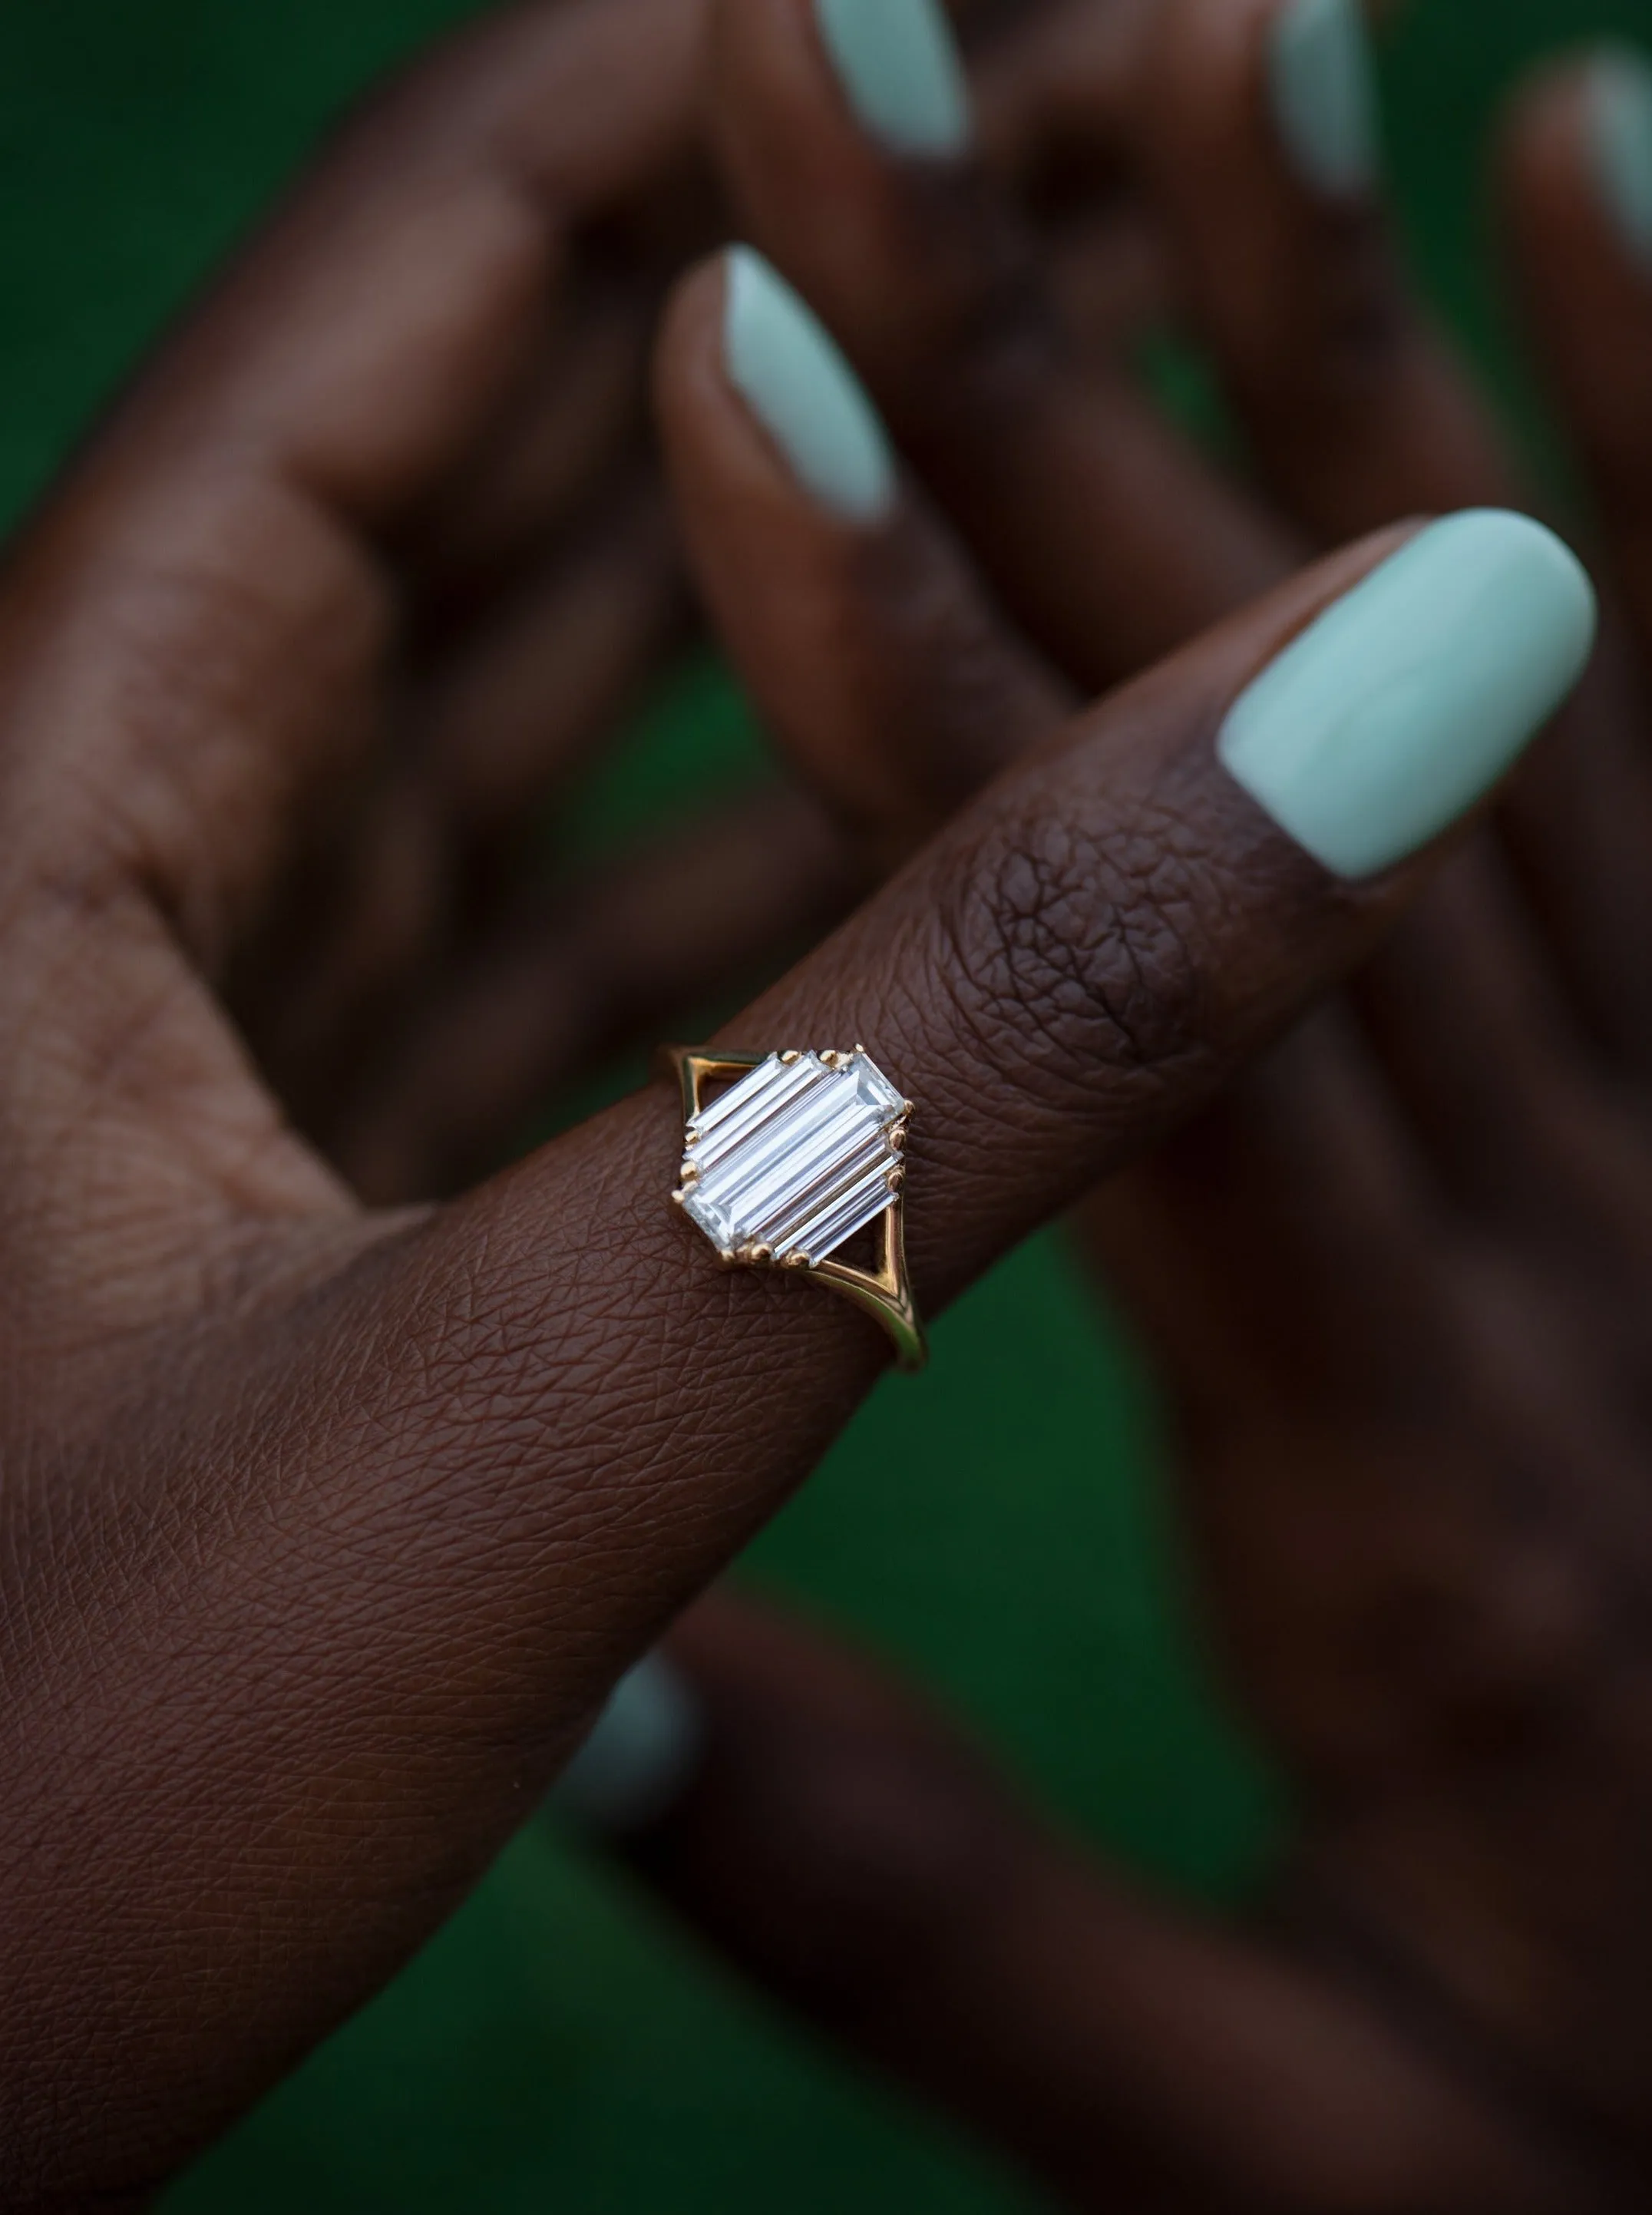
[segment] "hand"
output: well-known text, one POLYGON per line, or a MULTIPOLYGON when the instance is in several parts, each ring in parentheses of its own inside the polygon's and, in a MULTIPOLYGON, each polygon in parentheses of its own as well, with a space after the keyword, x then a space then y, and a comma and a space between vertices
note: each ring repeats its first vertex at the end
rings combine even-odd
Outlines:
MULTIPOLYGON (((568 883, 546 884, 546 815, 691 641, 691 611, 646 419, 646 382, 654 314, 666 282, 728 222, 698 139, 694 42, 679 24, 670 40, 640 41, 628 65, 633 107, 655 119, 633 167, 570 236, 531 370, 409 531, 418 542, 416 633, 390 722, 397 735, 327 809, 313 806, 280 896, 237 956, 229 1000, 285 1109, 362 1196, 389 1204, 456 1190, 505 1159, 542 1101, 620 1048, 672 1034, 707 1004, 725 1004, 847 906, 865 871, 823 813, 794 789, 714 807, 568 883)), ((996 164, 1006 174, 1083 132, 1105 131, 1136 63, 1127 9, 1094 14, 1079 0, 1005 11, 984 77, 998 115, 996 164)))
MULTIPOLYGON (((806 1473, 887 1357, 864 1316, 779 1277, 724 1273, 667 1203, 682 1139, 678 1102, 658 1088, 446 1206, 370 1212, 284 1115, 225 1009, 328 801, 394 760, 424 647, 431 513, 533 383, 558 266, 677 139, 694 27, 672 0, 558 0, 487 21, 358 124, 104 432, 15 554, 0 601, 0 1163, 8 1392, 0 1408, 0 1664, 9 1785, 0 1827, 9 1877, 0 1924, 0 2197, 16 2208, 116 2202, 151 2187, 376 1986, 442 1918, 533 1805, 612 1684, 806 1473)), ((1325 607, 1342 603, 1370 646, 1386 599, 1356 589, 1399 542, 1391 534, 1312 570, 1123 696, 1055 726, 1060 680, 990 608, 962 542, 901 504, 878 525, 839 535, 962 620, 1019 737, 1039 717, 1049 741, 730 1028, 731 1043, 865 1040, 919 1101, 908 1195, 910 1261, 929 1310, 1222 1086, 1264 1040, 1361 958, 1417 893, 1436 856, 1416 830, 1392 868, 1354 882, 1327 871, 1220 764, 1212 734, 1325 607)), ((1566 689, 1588 643, 1588 592, 1554 542, 1511 523, 1467 565, 1485 588, 1523 583, 1541 598, 1525 695, 1467 703, 1499 739, 1464 807, 1566 689)), ((664 386, 700 377, 717 449, 778 512, 801 496, 719 366, 705 271, 680 303, 664 386)))
MULTIPOLYGON (((954 1918, 939 1819, 910 1843, 851 1841, 860 1904, 897 1960, 897 1988, 823 1911, 803 1948, 792 1905, 831 1888, 832 1850, 721 1883, 709 1863, 714 1839, 762 1854, 762 1825, 707 1795, 646 1850, 661 1880, 775 1984, 1100 2205, 1129 2179, 1148 2205, 1513 2207, 1637 2204, 1643 2188, 1646 1794, 1638 1739, 1648 1198, 1645 980, 1632 961, 1652 841, 1643 720, 1624 668, 1652 618, 1638 520, 1652 291, 1600 183, 1600 79, 1569 73, 1539 89, 1512 126, 1508 170, 1524 267, 1581 445, 1596 463, 1628 619, 1591 688, 1346 1010, 1319 1022, 1215 1119, 1095 1203, 1092 1227, 1163 1355, 1187 1428, 1195 1518, 1233 1673, 1305 1791, 1302 1854, 1281 1900, 1297 1931, 1270 1945, 1187 1930, 1057 1863, 1042 1987, 1016 1887, 954 1918)), ((1195 298, 1276 494, 1270 508, 1172 440, 1115 372, 1062 340, 1048 264, 964 169, 912 171, 854 126, 801 5, 733 0, 718 12, 718 126, 748 219, 824 311, 999 586, 1073 675, 1095 678, 1241 590, 1292 544, 1410 506, 1498 499, 1519 481, 1483 412, 1400 289, 1368 200, 1317 191, 1290 165, 1261 89, 1275 8, 1166 6, 1145 112, 1195 298), (803 217, 828 193, 841 218, 828 233, 803 217)), ((1024 676, 982 649, 979 612, 920 564, 871 557, 714 459, 688 376, 666 389, 686 506, 711 588, 791 749, 875 840, 905 844, 1013 748, 1024 676)))

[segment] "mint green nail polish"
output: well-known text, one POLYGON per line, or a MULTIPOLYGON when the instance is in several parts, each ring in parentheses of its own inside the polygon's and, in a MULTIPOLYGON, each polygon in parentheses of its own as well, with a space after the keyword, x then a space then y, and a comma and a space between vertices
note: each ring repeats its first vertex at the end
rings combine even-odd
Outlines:
POLYGON ((956 40, 939 0, 814 0, 819 32, 851 107, 866 130, 897 153, 936 158, 956 156, 967 150, 971 136, 970 98, 956 40))
POLYGON ((1273 22, 1267 56, 1269 84, 1275 121, 1292 163, 1310 187, 1329 195, 1347 196, 1369 192, 1378 181, 1380 164, 1378 98, 1374 56, 1361 0, 1288 0, 1273 22))
POLYGON ((621 1680, 591 1732, 554 1789, 548 1803, 553 1814, 594 1838, 617 1838, 638 1832, 662 1817, 685 1787, 701 1756, 704 1727, 697 1697, 677 1671, 659 1655, 650 1655, 621 1680))
POLYGON ((761 255, 738 246, 725 256, 725 358, 730 378, 770 435, 805 488, 833 512, 856 523, 874 523, 888 512, 896 496, 896 470, 889 439, 873 406, 845 357, 808 306, 761 255))
POLYGON ((1353 880, 1376 874, 1419 850, 1464 814, 1500 779, 1573 689, 1591 654, 1598 620, 1595 593, 1580 562, 1552 533, 1527 518, 1499 511, 1467 511, 1429 527, 1326 611, 1263 672, 1233 708, 1217 742, 1227 770, 1288 835, 1337 875, 1353 880))
POLYGON ((1604 200, 1628 248, 1637 259, 1652 269, 1652 66, 1631 48, 1608 49, 1594 64, 1589 91, 1589 125, 1598 181, 1604 200))

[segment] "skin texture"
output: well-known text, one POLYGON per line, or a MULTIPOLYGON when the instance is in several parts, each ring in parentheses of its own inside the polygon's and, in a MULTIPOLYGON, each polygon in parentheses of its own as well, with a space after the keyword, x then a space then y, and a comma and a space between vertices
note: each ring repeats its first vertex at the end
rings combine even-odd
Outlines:
MULTIPOLYGON (((1647 1579, 1645 1338, 1652 1191, 1646 1122, 1649 772, 1637 685, 1652 615, 1643 514, 1652 295, 1594 194, 1578 77, 1563 71, 1534 86, 1508 119, 1504 201, 1554 384, 1602 493, 1600 570, 1622 614, 1594 679, 1359 984, 1196 1125, 1086 1204, 1085 1235, 1158 1356, 1182 1434, 1187 1514, 1226 1674, 1298 1789, 1300 1833, 1259 1929, 1201 1930, 1081 1862, 909 1695, 805 1633, 719 1608, 684 1628, 676 1650, 707 1701, 713 1749, 696 1788, 634 1856, 649 1877, 769 1986, 1091 2208, 1441 2211, 1640 2207, 1649 2190, 1647 1579)), ((821 64, 803 0, 722 0, 714 15, 713 122, 737 209, 850 353, 902 439, 913 470, 902 518, 877 547, 857 546, 796 492, 718 377, 714 273, 678 294, 659 375, 674 478, 706 592, 780 740, 873 851, 896 855, 1037 733, 1049 699, 1255 585, 1270 561, 1395 511, 1508 498, 1518 469, 1403 287, 1375 207, 1326 209, 1284 170, 1259 102, 1262 0, 1165 0, 1146 45, 1135 151, 1157 193, 1184 307, 1221 367, 1265 475, 1266 499, 1168 440, 1113 454, 1132 421, 1111 364, 1067 309, 1072 266, 973 173, 902 170, 854 132, 821 64), (1111 496, 1113 467, 1159 472, 1141 515, 1111 496), (1053 537, 1041 564, 1027 518, 1043 508, 1053 537)))
MULTIPOLYGON (((682 1131, 668 1090, 641 1094, 495 1179, 443 1200, 519 1096, 694 979, 843 903, 851 864, 816 807, 782 794, 776 861, 663 971, 647 949, 678 923, 644 857, 540 915, 517 907, 516 823, 548 798, 670 630, 676 586, 621 420, 609 407, 606 273, 622 325, 699 221, 687 122, 701 22, 673 0, 554 0, 492 18, 362 115, 101 432, 15 549, 0 595, 0 1740, 9 1785, 0 1819, 0 2202, 21 2211, 137 2201, 383 1981, 452 1907, 530 1810, 610 1687, 805 1476, 888 1357, 864 1316, 790 1283, 720 1272, 669 1207, 682 1131), (480 1048, 535 1011, 542 977, 569 980, 560 1023, 501 1069, 480 1048), (455 1099, 453 1022, 474 1053, 479 1098, 455 1099)), ((1232 700, 1286 641, 1398 542, 1391 531, 1305 573, 1110 701, 1062 718, 1065 687, 1040 679, 1038 744, 747 1010, 729 1042, 866 1042, 921 1104, 910 1155, 909 1245, 919 1297, 933 1313, 1010 1246, 1193 1114, 1392 926, 1439 857, 1361 887, 1331 883, 1222 774, 1211 744, 1232 700)), ((1012 702, 1033 649, 999 620, 980 634, 1012 702)), ((894 565, 947 545, 946 533, 903 517, 872 559, 894 565)), ((669 865, 690 874, 753 831, 701 824, 669 865)))

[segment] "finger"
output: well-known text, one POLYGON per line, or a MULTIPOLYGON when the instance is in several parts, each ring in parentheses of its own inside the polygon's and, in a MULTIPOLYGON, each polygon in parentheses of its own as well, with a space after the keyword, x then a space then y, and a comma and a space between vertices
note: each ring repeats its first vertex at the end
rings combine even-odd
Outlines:
POLYGON ((1146 187, 1139 149, 1142 62, 1153 9, 1142 0, 1117 0, 1100 7, 1082 0, 1058 0, 1058 4, 1015 11, 996 38, 981 46, 973 84, 978 156, 988 173, 1026 212, 1042 251, 1053 310, 1079 357, 1099 363, 1129 361, 1143 339, 1183 321, 1178 270, 1156 207, 1146 187))
POLYGON ((334 1098, 319 1134, 325 1151, 365 1200, 387 1206, 446 1194, 496 1168, 527 1132, 532 1118, 571 1083, 645 1040, 652 1043, 688 1012, 720 1001, 779 966, 842 914, 859 875, 840 839, 814 806, 795 792, 768 791, 646 845, 586 881, 510 910, 426 991, 401 1028, 380 1042, 368 1083, 334 1098))
POLYGON ((1563 952, 1587 1024, 1612 1057, 1639 1074, 1652 1067, 1652 981, 1635 952, 1652 928, 1652 887, 1644 861, 1652 846, 1652 763, 1641 729, 1652 620, 1652 445, 1637 371, 1652 355, 1652 273, 1636 243, 1637 155, 1652 164, 1652 93, 1643 64, 1624 53, 1545 73, 1516 107, 1508 130, 1503 181, 1528 324, 1582 460, 1604 526, 1607 570, 1623 604, 1638 669, 1620 641, 1602 665, 1594 688, 1601 696, 1588 717, 1588 746, 1568 764, 1534 762, 1514 820, 1522 865, 1563 952))
POLYGON ((633 487, 558 559, 430 666, 396 755, 291 888, 240 963, 233 1001, 281 1098, 306 1129, 326 1120, 387 1052, 385 1028, 401 1020, 426 976, 489 916, 509 905, 523 874, 541 860, 543 810, 648 694, 684 629, 683 595, 674 538, 656 501, 633 487))
POLYGON ((426 673, 410 747, 432 807, 450 829, 460 859, 461 893, 498 880, 500 849, 520 844, 525 825, 590 758, 592 750, 638 705, 684 631, 685 605, 676 533, 655 485, 634 482, 621 488, 578 543, 563 549, 426 673))
POLYGON ((1156 11, 1144 71, 1142 107, 1147 158, 1196 324, 1213 352, 1269 482, 1314 538, 1336 542, 1412 512, 1520 504, 1518 482, 1484 408, 1412 295, 1383 220, 1375 68, 1360 0, 1170 0, 1156 11))
MULTIPOLYGON (((924 1104, 912 1149, 907 1224, 915 1276, 931 1306, 945 1301, 990 1257, 1189 1108, 1303 996, 1356 956, 1415 890, 1428 857, 1355 880, 1316 864, 1223 767, 1251 715, 1282 725, 1286 684, 1304 684, 1327 648, 1346 673, 1353 641, 1374 624, 1382 651, 1471 566, 1481 567, 1477 594, 1523 596, 1538 568, 1550 634, 1518 721, 1545 709, 1585 645, 1588 592, 1574 567, 1535 526, 1511 522, 1493 545, 1454 533, 1416 543, 1369 581, 1380 544, 1340 557, 1074 727, 1067 742, 1011 772, 823 948, 730 1028, 756 1040, 832 1036, 867 1020, 879 1052, 924 1104)), ((534 1336, 490 1376, 490 1404, 505 1390, 530 1433, 573 1381, 585 1401, 578 1433, 594 1445, 621 1409, 629 1432, 645 1377, 677 1378, 682 1401, 659 1408, 695 1469, 716 1464, 709 1491, 662 1492, 651 1439, 647 1549, 677 1601, 702 1580, 706 1556, 751 1513, 782 1429, 787 1471, 802 1467, 877 1360, 862 1316, 811 1298, 786 1274, 725 1276, 659 1196, 659 1170, 676 1157, 675 1103, 658 1093, 632 1101, 419 1231, 404 1258, 424 1302, 462 1271, 465 1304, 444 1358, 462 1365, 464 1347, 498 1327, 499 1301, 555 1308, 559 1340, 588 1298, 629 1304, 639 1343, 604 1346, 605 1375, 594 1387, 575 1331, 565 1359, 534 1336), (751 1433, 748 1396, 759 1373, 770 1418, 751 1433), (592 1284, 588 1257, 600 1250, 607 1264, 592 1284)), ((597 1616, 620 1635, 594 1526, 586 1525, 597 1616)), ((1450 616, 1434 678, 1454 688, 1461 672, 1459 622, 1450 616)), ((637 1509, 615 1432, 611 1512, 626 1524, 637 1509)), ((574 1604, 543 1635, 576 1645, 590 1629, 574 1604)), ((1435 727, 1459 743, 1462 699, 1453 690, 1435 727)), ((650 1574, 634 1604, 651 1617, 660 1598, 650 1574)), ((381 1293, 395 1302, 395 1260, 386 1254, 381 1293)), ((1391 729, 1374 749, 1386 774, 1394 768, 1391 729)), ((1413 663, 1407 700, 1427 691, 1413 663)), ((1526 733, 1504 723, 1505 750, 1526 733)))
MULTIPOLYGON (((1173 0, 1159 15, 1147 77, 1154 171, 1199 322, 1215 353, 1268 478, 1312 532, 1337 538, 1405 512, 1520 500, 1520 481, 1496 429, 1409 289, 1382 218, 1374 62, 1357 0, 1173 0)), ((1606 655, 1557 731, 1512 787, 1500 824, 1542 935, 1541 948, 1599 1039, 1620 1053, 1624 1036, 1652 1037, 1649 985, 1623 960, 1646 917, 1647 878, 1640 859, 1652 834, 1652 767, 1635 758, 1628 718, 1606 655)))
POLYGON ((1652 1194, 1637 1115, 1600 1077, 1585 1038, 1554 983, 1527 915, 1490 844, 1478 848, 1434 887, 1354 989, 1389 1083, 1437 1183, 1466 1214, 1550 1257, 1575 1261, 1579 1247, 1597 1269, 1617 1265, 1626 1287, 1637 1280, 1637 1260, 1652 1233, 1652 1194))
POLYGON ((725 170, 746 228, 844 345, 913 463, 970 543, 991 584, 1036 642, 1085 684, 1117 680, 1273 581, 1289 566, 1290 549, 1245 497, 1231 490, 1155 414, 1123 371, 1084 362, 1057 325, 1031 243, 968 156, 970 120, 951 53, 928 0, 892 0, 889 8, 816 0, 724 0, 713 16, 713 102, 725 170), (877 41, 899 38, 902 66, 888 70, 877 41))
POLYGON ((1011 9, 1005 21, 987 24, 971 47, 976 59, 973 106, 977 143, 994 176, 1008 182, 1043 222, 1076 207, 1090 212, 1127 194, 1139 112, 1141 56, 1150 8, 1143 0, 1111 0, 1098 7, 1086 0, 1054 0, 1054 3, 1011 9))
POLYGON ((641 285, 611 282, 582 270, 579 298, 548 303, 543 355, 524 376, 520 389, 450 482, 435 489, 399 537, 398 548, 415 569, 422 600, 444 611, 465 608, 543 557, 548 538, 601 502, 603 488, 629 464, 634 471, 646 450, 646 370, 657 303, 641 285))
POLYGON ((1505 173, 1531 328, 1599 499, 1627 598, 1642 629, 1652 624, 1652 439, 1648 434, 1641 366, 1652 353, 1652 278, 1636 198, 1637 165, 1652 143, 1652 93, 1642 64, 1625 50, 1587 65, 1550 71, 1534 81, 1509 122, 1505 173))
POLYGON ((1385 1101, 1383 1077, 1342 1006, 1319 1012, 1227 1097, 1142 1165, 1088 1197, 1077 1219, 1084 1241, 1140 1332, 1195 1446, 1213 1447, 1238 1408, 1273 1425, 1313 1420, 1313 1411, 1394 1404, 1396 1384, 1384 1358, 1391 1347, 1411 1346, 1439 1235, 1438 1203, 1405 1126, 1385 1101))
MULTIPOLYGON (((8 2051, 74 2057, 54 2074, 53 2140, 8 2156, 81 2182, 89 2147, 121 2143, 125 2186, 180 2157, 377 1985, 475 1879, 610 1686, 809 1471, 886 1358, 868 1316, 789 1269, 728 1271, 668 1197, 683 1147, 680 1104, 660 1088, 616 1107, 487 1187, 434 1214, 361 1228, 309 1221, 282 1240, 254 1213, 232 1256, 231 1297, 196 1282, 205 1335, 144 1400, 143 1484, 33 1491, 15 1507, 31 1604, 3 1624, 23 1821, 54 1850, 22 1864, 9 1901, 8 2051), (95 1577, 99 1635, 86 1638, 88 1563, 118 1563, 118 1582, 95 1577), (50 1902, 93 1902, 70 1947, 50 1902), (123 1884, 101 1884, 109 1835, 123 1839, 123 1884), (24 1666, 44 1623, 55 1667, 24 1666), (133 1746, 132 1709, 160 1720, 133 1746)), ((761 1050, 860 1037, 916 1102, 904 1204, 913 1285, 932 1312, 1031 1230, 1188 1115, 1310 998, 1361 958, 1419 887, 1448 819, 1478 799, 1577 672, 1593 621, 1588 585, 1554 540, 1518 519, 1469 518, 1408 543, 1377 542, 1329 562, 1073 726, 1064 742, 1014 769, 725 1035, 761 1050), (1520 618, 1488 660, 1484 635, 1496 610, 1520 618)))
POLYGON ((626 1846, 630 1864, 763 1991, 945 2111, 1076 2206, 1276 2210, 1442 2204, 1532 2175, 1496 2120, 1453 2089, 1356 1995, 1338 1995, 1306 1969, 1172 1911, 1083 1859, 1039 1821, 951 1725, 875 1665, 749 1600, 719 1595, 690 1615, 670 1643, 671 1684, 695 1718, 692 1753, 661 1778, 656 1725, 647 1819, 626 1846))
POLYGON ((900 470, 843 359, 805 306, 758 257, 743 249, 699 272, 682 285, 661 342, 656 387, 679 514, 708 604, 774 739, 817 791, 886 858, 907 850, 1025 746, 1053 730, 1071 702, 1064 685, 1003 620, 944 525, 900 470))

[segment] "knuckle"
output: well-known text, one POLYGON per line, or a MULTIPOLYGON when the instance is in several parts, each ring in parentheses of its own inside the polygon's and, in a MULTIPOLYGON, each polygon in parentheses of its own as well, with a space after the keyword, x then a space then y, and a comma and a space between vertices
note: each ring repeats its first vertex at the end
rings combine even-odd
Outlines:
POLYGON ((1158 1086, 1202 1047, 1208 1028, 1199 910, 1214 877, 1182 821, 1149 806, 1099 838, 1051 813, 997 838, 943 914, 951 992, 958 1015, 986 1054, 1019 1087, 1034 1081, 1064 1095, 1158 1086))

